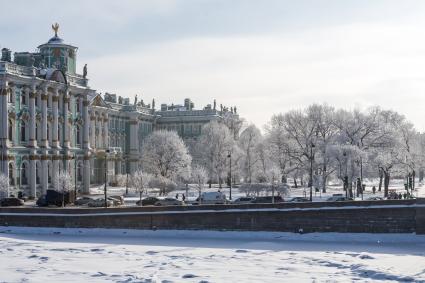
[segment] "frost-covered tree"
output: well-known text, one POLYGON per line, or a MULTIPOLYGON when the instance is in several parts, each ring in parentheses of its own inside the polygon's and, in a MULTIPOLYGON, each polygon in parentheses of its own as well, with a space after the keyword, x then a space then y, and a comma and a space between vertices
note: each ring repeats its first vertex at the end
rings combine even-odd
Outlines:
POLYGON ((215 179, 218 181, 220 188, 222 185, 223 179, 226 175, 227 168, 229 161, 229 155, 232 151, 234 144, 234 140, 232 135, 226 125, 223 124, 216 121, 213 121, 203 126, 201 136, 198 145, 198 151, 203 157, 203 165, 207 168, 210 180, 210 182, 215 179))
POLYGON ((59 172, 54 180, 54 187, 56 191, 62 194, 62 207, 64 207, 65 203, 65 194, 73 189, 74 184, 71 177, 68 172, 63 170, 59 172))
POLYGON ((262 141, 262 136, 260 131, 255 125, 251 124, 242 132, 239 138, 238 143, 240 148, 243 153, 243 166, 244 178, 245 182, 251 183, 254 175, 257 174, 257 170, 260 169, 260 158, 259 145, 262 141))
POLYGON ((188 176, 190 173, 191 156, 189 155, 188 150, 183 141, 176 132, 172 131, 159 130, 154 132, 147 137, 143 144, 142 149, 143 154, 142 161, 144 170, 157 176, 161 176, 167 179, 176 179, 183 175, 188 176))
POLYGON ((9 181, 8 177, 4 174, 0 174, 0 199, 1 199, 5 198, 9 196, 9 181))
MULTIPOLYGON (((205 184, 208 180, 208 173, 206 169, 203 166, 197 165, 192 169, 191 176, 192 174, 192 180, 196 185, 198 192, 199 197, 200 197, 205 184)), ((198 199, 201 201, 201 198, 198 199)))
POLYGON ((150 182, 152 178, 152 175, 141 170, 138 170, 132 174, 131 177, 130 181, 131 187, 136 190, 135 191, 139 193, 139 201, 140 199, 141 201, 143 192, 147 191, 149 187, 150 182))

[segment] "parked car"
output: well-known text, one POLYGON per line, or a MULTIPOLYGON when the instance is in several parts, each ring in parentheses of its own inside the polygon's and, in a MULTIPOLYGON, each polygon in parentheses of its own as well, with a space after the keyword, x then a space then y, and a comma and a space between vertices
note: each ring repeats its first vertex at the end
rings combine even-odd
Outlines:
POLYGON ((251 202, 254 203, 273 203, 273 197, 274 199, 274 203, 279 203, 284 202, 283 198, 280 196, 273 196, 275 197, 269 196, 260 196, 262 197, 257 197, 251 202))
POLYGON ((232 202, 235 204, 248 204, 253 202, 254 198, 255 197, 241 197, 236 199, 232 202))
POLYGON ((54 205, 59 207, 62 206, 62 201, 66 205, 70 203, 71 197, 71 196, 70 192, 65 192, 67 193, 63 194, 54 190, 47 190, 45 195, 40 196, 36 203, 38 207, 39 206, 45 206, 54 205))
POLYGON ((121 196, 110 196, 107 198, 112 199, 113 199, 117 201, 117 205, 123 205, 124 203, 124 198, 121 196))
POLYGON ((346 201, 350 201, 354 199, 350 198, 348 198, 344 196, 333 196, 329 198, 328 197, 327 201, 332 202, 346 201))
POLYGON ((178 205, 182 205, 182 202, 174 198, 168 197, 164 198, 159 198, 157 202, 155 202, 154 206, 169 206, 178 205))
POLYGON ((220 192, 205 192, 201 194, 201 197, 199 197, 192 203, 193 205, 204 204, 225 204, 228 202, 224 193, 220 192))
POLYGON ((384 200, 384 198, 382 197, 374 196, 376 197, 371 197, 366 200, 370 201, 377 201, 384 200))
POLYGON ((76 205, 88 205, 89 202, 93 201, 93 198, 89 197, 84 196, 86 197, 81 197, 77 199, 74 203, 76 205))
MULTIPOLYGON (((92 201, 88 202, 88 206, 91 207, 105 207, 105 202, 104 198, 99 198, 97 199, 93 199, 92 201)), ((115 205, 114 204, 113 201, 107 199, 107 207, 111 207, 115 205)))
POLYGON ((0 206, 4 207, 11 206, 22 206, 24 203, 24 201, 18 198, 12 197, 8 197, 10 198, 5 198, 0 201, 0 206))
POLYGON ((295 203, 302 202, 309 202, 311 201, 307 198, 303 197, 295 197, 291 199, 287 202, 297 202, 295 203))
POLYGON ((140 201, 140 200, 136 202, 137 205, 142 206, 150 206, 155 205, 155 204, 159 199, 155 197, 147 197, 145 198, 140 201))

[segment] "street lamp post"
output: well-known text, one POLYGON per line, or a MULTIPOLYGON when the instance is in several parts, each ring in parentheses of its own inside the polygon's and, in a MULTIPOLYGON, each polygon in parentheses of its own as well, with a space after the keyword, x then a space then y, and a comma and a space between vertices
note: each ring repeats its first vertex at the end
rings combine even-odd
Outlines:
POLYGON ((230 150, 228 154, 227 158, 228 157, 230 162, 229 167, 230 180, 229 185, 230 190, 229 191, 229 199, 232 200, 232 154, 230 150))
POLYGON ((126 195, 128 195, 128 180, 129 172, 128 168, 129 170, 128 165, 128 157, 125 157, 126 162, 125 166, 126 164, 125 169, 126 167, 126 195))
POLYGON ((346 194, 346 198, 348 198, 348 175, 347 177, 348 173, 348 162, 347 153, 344 151, 343 155, 345 159, 345 171, 344 182, 343 182, 346 194))
POLYGON ((105 172, 104 181, 105 179, 104 190, 104 205, 106 209, 107 207, 107 168, 108 170, 107 165, 107 153, 109 153, 109 150, 105 150, 105 167, 104 165, 105 172))
POLYGON ((313 158, 314 160, 313 153, 313 148, 316 146, 312 143, 311 142, 310 155, 310 202, 312 202, 313 185, 313 158))

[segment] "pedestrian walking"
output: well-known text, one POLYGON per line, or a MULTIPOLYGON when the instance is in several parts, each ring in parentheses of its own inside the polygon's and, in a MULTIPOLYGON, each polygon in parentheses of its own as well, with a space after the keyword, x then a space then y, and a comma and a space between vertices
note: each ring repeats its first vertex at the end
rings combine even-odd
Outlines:
POLYGON ((377 193, 376 192, 376 187, 374 186, 373 185, 372 190, 373 194, 377 193))
POLYGON ((178 201, 179 196, 178 192, 175 197, 178 201))

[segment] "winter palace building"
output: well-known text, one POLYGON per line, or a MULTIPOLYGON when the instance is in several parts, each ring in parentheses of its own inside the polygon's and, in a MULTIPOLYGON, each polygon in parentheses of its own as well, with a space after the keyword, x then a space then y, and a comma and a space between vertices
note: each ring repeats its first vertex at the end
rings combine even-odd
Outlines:
POLYGON ((137 100, 137 95, 133 103, 127 98, 118 97, 114 94, 106 93, 102 96, 88 85, 87 66, 84 67, 82 75, 76 73, 77 47, 66 43, 57 35, 59 25, 53 25, 55 35, 46 43, 38 46, 38 52, 14 52, 13 61, 10 49, 3 48, 0 63, 0 173, 8 175, 12 195, 20 191, 31 197, 36 197, 54 185, 55 177, 60 170, 65 170, 70 173, 80 192, 88 193, 91 185, 101 184, 105 182, 105 169, 110 182, 113 175, 132 173, 140 167, 142 141, 147 135, 156 129, 175 130, 188 144, 200 135, 202 125, 216 119, 221 119, 229 115, 237 117, 236 108, 216 107, 216 103, 208 105, 201 110, 195 110, 193 102, 186 98, 183 105, 172 105, 162 104, 157 111, 154 100, 149 104, 137 100))

